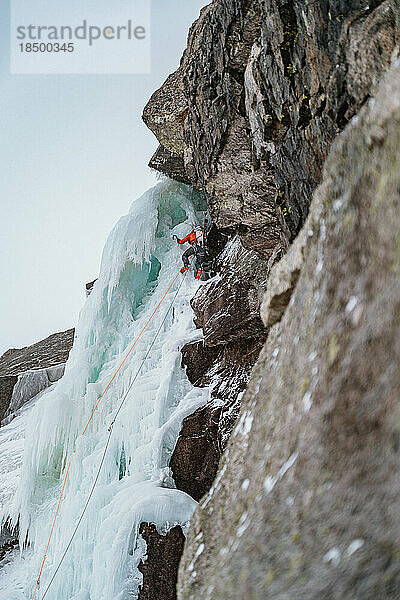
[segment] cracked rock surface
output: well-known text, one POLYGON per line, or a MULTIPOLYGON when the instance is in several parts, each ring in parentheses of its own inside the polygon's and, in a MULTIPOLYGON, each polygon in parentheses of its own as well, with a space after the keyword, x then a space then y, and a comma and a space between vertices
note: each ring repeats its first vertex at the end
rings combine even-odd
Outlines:
MULTIPOLYGON (((214 483, 193 517, 180 569, 178 588, 179 600, 293 598, 300 599, 396 599, 400 596, 399 453, 400 427, 398 397, 400 386, 400 270, 398 241, 400 234, 400 64, 392 68, 374 99, 368 102, 337 140, 327 160, 322 184, 316 192, 305 229, 307 236, 294 241, 304 255, 299 278, 281 320, 272 327, 245 394, 240 415, 214 483), (196 556, 193 570, 188 569, 196 556)), ((290 272, 290 253, 274 268, 276 272, 290 272)))

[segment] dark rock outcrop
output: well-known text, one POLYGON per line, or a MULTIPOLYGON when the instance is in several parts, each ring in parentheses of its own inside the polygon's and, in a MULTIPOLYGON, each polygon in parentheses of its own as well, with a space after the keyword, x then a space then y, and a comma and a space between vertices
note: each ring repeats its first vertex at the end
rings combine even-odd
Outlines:
MULTIPOLYGON (((390 166, 375 156, 379 144, 386 145, 388 163, 395 162, 395 142, 389 139, 388 120, 378 123, 376 111, 368 122, 366 105, 399 52, 400 10, 399 0, 318 0, 306 3, 299 0, 213 0, 193 26, 180 67, 153 96, 144 111, 144 119, 161 144, 151 164, 166 175, 205 191, 212 221, 231 238, 215 263, 218 276, 200 289, 192 301, 196 324, 204 330, 204 341, 183 348, 183 363, 194 386, 213 385, 211 403, 186 419, 171 462, 177 485, 197 499, 202 496, 228 443, 252 368, 268 334, 268 339, 245 396, 245 404, 215 482, 193 519, 181 569, 179 599, 322 598, 394 599, 398 596, 396 501, 395 465, 397 442, 397 417, 393 401, 400 387, 393 373, 397 355, 397 300, 385 286, 389 280, 398 293, 392 272, 378 261, 393 255, 395 246, 394 190, 386 201, 378 190, 389 189, 390 166), (344 141, 331 156, 324 185, 319 189, 310 221, 303 227, 333 141, 347 127, 344 141), (373 308, 380 309, 371 280, 385 290, 384 308, 374 328, 373 308), (377 225, 386 208, 392 221, 388 230, 377 225), (381 235, 384 248, 371 257, 381 235), (362 122, 348 124, 360 111, 362 122), (391 335, 387 324, 391 317, 395 326, 391 335), (366 504, 365 516, 360 507, 360 497, 366 504), (391 343, 394 349, 392 358, 386 355, 391 343), (372 348, 380 357, 374 366, 372 348), (380 197, 378 204, 372 196, 372 188, 380 197), (384 410, 393 422, 388 425, 384 410)), ((378 106, 396 120, 397 100, 390 105, 388 93, 378 106)))
MULTIPOLYGON (((257 359, 266 335, 265 329, 260 332, 257 327, 253 337, 249 334, 248 323, 244 320, 241 331, 237 326, 231 343, 208 346, 206 340, 186 345, 182 350, 182 363, 189 379, 195 386, 202 387, 212 384, 212 401, 185 419, 175 449, 171 458, 170 465, 177 488, 191 495, 198 502, 209 489, 217 473, 220 459, 225 449, 239 413, 241 397, 247 385, 252 367, 257 359)), ((198 318, 204 319, 204 306, 197 297, 196 303, 198 318)), ((207 294, 202 295, 203 299, 207 299, 207 294)), ((213 332, 212 325, 208 331, 213 332)), ((223 293, 223 287, 218 292, 223 293)), ((223 310, 223 303, 219 310, 223 310)))
POLYGON ((178 596, 179 600, 293 598, 304 600, 356 598, 362 600, 397 600, 400 594, 399 462, 400 316, 399 216, 400 188, 400 65, 395 66, 382 84, 376 98, 368 102, 340 136, 327 161, 323 182, 317 191, 305 228, 290 252, 273 269, 262 313, 267 324, 274 322, 243 399, 241 415, 233 433, 216 480, 192 519, 180 569, 178 596), (276 298, 288 293, 277 318, 276 298), (297 284, 291 282, 292 272, 299 272, 297 284))
POLYGON ((212 384, 211 402, 184 420, 183 426, 170 463, 177 487, 198 500, 208 491, 217 472, 220 459, 231 433, 240 408, 240 400, 248 381, 251 369, 258 357, 266 336, 266 330, 260 317, 260 306, 269 265, 253 251, 245 250, 238 237, 230 240, 216 262, 216 267, 222 274, 202 286, 191 302, 194 311, 196 324, 204 330, 204 340, 185 346, 182 350, 182 363, 192 384, 201 387, 212 384))
POLYGON ((218 470, 219 462, 227 444, 240 410, 240 401, 249 379, 251 370, 258 357, 263 344, 264 337, 247 340, 243 339, 225 346, 208 347, 202 342, 185 346, 183 350, 183 364, 188 364, 187 375, 193 384, 200 387, 213 384, 212 401, 185 419, 175 449, 171 458, 170 465, 177 488, 191 495, 198 502, 210 488, 218 470))
POLYGON ((197 387, 204 387, 210 384, 212 378, 211 371, 215 364, 219 363, 222 357, 223 348, 220 346, 209 347, 205 345, 204 341, 198 341, 198 342, 187 344, 181 349, 182 357, 182 366, 186 368, 186 374, 190 382, 197 387))
MULTIPOLYGON (((244 99, 244 75, 253 42, 259 37, 260 26, 259 15, 253 8, 251 0, 213 2, 202 10, 199 20, 194 24, 189 34, 188 47, 182 59, 180 67, 153 96, 144 110, 143 120, 155 134, 162 147, 175 154, 181 165, 180 170, 193 185, 207 191, 212 219, 219 228, 238 227, 245 247, 255 249, 268 257, 279 240, 279 228, 274 206, 275 187, 272 173, 263 159, 254 166, 249 124, 246 115, 244 99)), ((167 172, 164 167, 163 171, 173 178, 173 172, 167 172)))
POLYGON ((145 561, 139 565, 139 569, 143 575, 143 584, 137 600, 176 600, 176 585, 179 562, 180 557, 182 553, 185 539, 181 528, 177 526, 173 528, 165 535, 159 534, 154 524, 142 523, 140 527, 140 533, 147 545, 147 556, 145 561))
POLYGON ((218 443, 219 423, 221 412, 221 405, 208 405, 199 409, 184 420, 178 441, 170 462, 170 466, 177 489, 184 491, 198 502, 210 488, 217 472, 221 455, 221 448, 218 443))
POLYGON ((240 408, 240 400, 248 381, 251 369, 256 361, 266 336, 266 331, 260 316, 260 306, 265 284, 268 264, 253 251, 244 249, 239 238, 232 238, 217 261, 217 269, 223 274, 200 287, 191 303, 194 311, 196 324, 203 329, 205 340, 184 346, 182 350, 182 363, 189 379, 195 386, 202 387, 212 384, 211 402, 185 419, 171 462, 174 477, 177 487, 199 500, 209 488, 217 472, 220 457, 225 448, 240 408))
POLYGON ((390 64, 399 42, 399 8, 397 0, 381 2, 322 0, 306 4, 300 0, 281 2, 277 0, 260 0, 261 20, 261 38, 253 47, 246 74, 246 104, 254 140, 256 155, 261 156, 266 153, 273 172, 277 191, 276 202, 282 228, 288 239, 297 232, 307 216, 311 195, 321 178, 321 168, 334 138, 374 91, 376 85, 390 64))
POLYGON ((0 422, 4 417, 9 407, 11 400, 14 387, 18 380, 18 376, 0 376, 0 422))
POLYGON ((89 297, 93 290, 94 286, 95 282, 96 284, 97 279, 94 280, 90 282, 86 283, 85 288, 86 297, 89 297))
POLYGON ((1 527, 0 536, 0 567, 3 560, 6 559, 8 553, 17 548, 19 543, 19 532, 18 527, 11 528, 9 522, 7 522, 1 527))
POLYGON ((228 243, 216 264, 216 268, 219 274, 217 278, 200 287, 191 303, 195 316, 195 323, 204 330, 204 341, 207 346, 216 346, 245 338, 250 339, 265 335, 264 327, 260 317, 259 311, 268 273, 268 263, 262 259, 253 251, 244 249, 239 238, 235 238, 228 243))
MULTIPOLYGON (((374 91, 377 83, 397 52, 400 11, 396 0, 368 3, 361 0, 345 3, 334 0, 319 0, 308 5, 296 0, 285 2, 274 0, 215 0, 202 10, 199 18, 190 30, 187 47, 178 69, 152 97, 144 110, 143 119, 161 143, 151 165, 170 177, 187 182, 205 191, 212 220, 219 229, 237 235, 235 243, 231 240, 215 266, 221 277, 202 287, 192 301, 196 324, 204 330, 204 347, 195 346, 184 359, 189 377, 206 385, 219 373, 212 395, 224 405, 219 416, 218 442, 226 443, 239 408, 240 397, 266 335, 259 314, 260 301, 272 266, 282 255, 306 218, 312 194, 321 177, 321 168, 334 138, 374 91), (201 372, 205 365, 210 365, 204 378, 201 372), (245 357, 243 369, 240 364, 243 348, 245 357), (231 355, 238 359, 229 364, 231 355)), ((299 276, 299 270, 295 267, 280 284, 281 292, 275 294, 269 313, 268 327, 280 320, 299 276)), ((213 405, 207 418, 216 419, 213 405)))
POLYGON ((180 69, 169 76, 161 88, 154 93, 149 102, 144 109, 143 115, 143 119, 145 123, 154 134, 164 148, 177 156, 183 156, 185 146, 184 142, 183 129, 188 110, 185 94, 183 88, 183 82, 180 69))
POLYGON ((186 174, 182 161, 179 156, 178 156, 162 146, 159 146, 149 162, 149 167, 167 176, 172 179, 185 184, 191 184, 186 174))

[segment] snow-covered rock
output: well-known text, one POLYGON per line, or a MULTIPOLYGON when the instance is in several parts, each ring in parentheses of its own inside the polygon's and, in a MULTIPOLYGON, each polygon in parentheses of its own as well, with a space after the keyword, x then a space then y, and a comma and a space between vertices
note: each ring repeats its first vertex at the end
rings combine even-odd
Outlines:
POLYGON ((65 370, 65 365, 63 364, 44 369, 27 371, 19 375, 13 390, 9 406, 4 418, 3 423, 7 423, 23 405, 36 396, 45 389, 62 378, 65 370))
POLYGON ((8 422, 16 410, 40 391, 61 378, 63 374, 64 366, 72 346, 74 337, 74 329, 54 334, 30 346, 19 349, 10 349, 0 357, 0 423, 6 415, 8 422))

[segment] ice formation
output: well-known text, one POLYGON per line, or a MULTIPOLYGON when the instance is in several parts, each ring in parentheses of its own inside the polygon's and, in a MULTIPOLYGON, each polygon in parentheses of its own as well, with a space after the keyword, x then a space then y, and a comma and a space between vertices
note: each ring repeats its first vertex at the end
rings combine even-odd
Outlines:
POLYGON ((10 505, 13 501, 18 486, 23 457, 25 431, 35 405, 45 393, 49 392, 51 388, 47 388, 38 394, 27 402, 18 410, 14 413, 14 417, 11 422, 0 428, 0 506, 2 510, 2 515, 7 518, 10 505))
MULTIPOLYGON (((46 545, 66 463, 73 457, 63 501, 41 581, 40 598, 68 541, 93 482, 108 433, 108 427, 157 330, 160 326, 179 282, 173 287, 100 404, 84 437, 80 434, 95 404, 135 338, 161 299, 180 267, 181 251, 172 239, 172 233, 182 237, 191 222, 201 221, 204 208, 202 196, 186 186, 167 181, 161 183, 134 202, 128 215, 120 220, 110 235, 104 250, 99 278, 81 313, 74 343, 63 378, 37 401, 29 416, 20 482, 15 496, 1 505, 1 518, 19 520, 20 540, 28 542, 21 554, 14 552, 0 571, 0 600, 30 600, 46 545)), ((146 553, 145 541, 138 534, 140 522, 153 522, 162 533, 179 523, 186 528, 196 504, 189 496, 175 488, 168 466, 183 419, 209 399, 209 390, 193 388, 181 367, 180 347, 200 336, 195 329, 189 302, 198 284, 189 273, 154 346, 114 426, 110 445, 95 493, 73 543, 46 600, 129 600, 136 598, 141 579, 137 566, 146 553)))
POLYGON ((27 371, 18 376, 18 380, 14 387, 9 407, 2 424, 8 424, 15 415, 18 410, 25 404, 63 376, 65 369, 65 364, 61 364, 49 368, 27 371))

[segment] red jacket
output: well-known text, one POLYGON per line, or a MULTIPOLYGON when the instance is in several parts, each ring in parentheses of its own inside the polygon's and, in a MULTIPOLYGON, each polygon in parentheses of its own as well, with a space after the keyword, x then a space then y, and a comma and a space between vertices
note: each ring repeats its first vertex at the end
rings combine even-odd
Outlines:
POLYGON ((177 242, 179 242, 179 244, 183 244, 187 242, 192 245, 197 242, 197 236, 195 230, 192 230, 187 236, 177 242))

